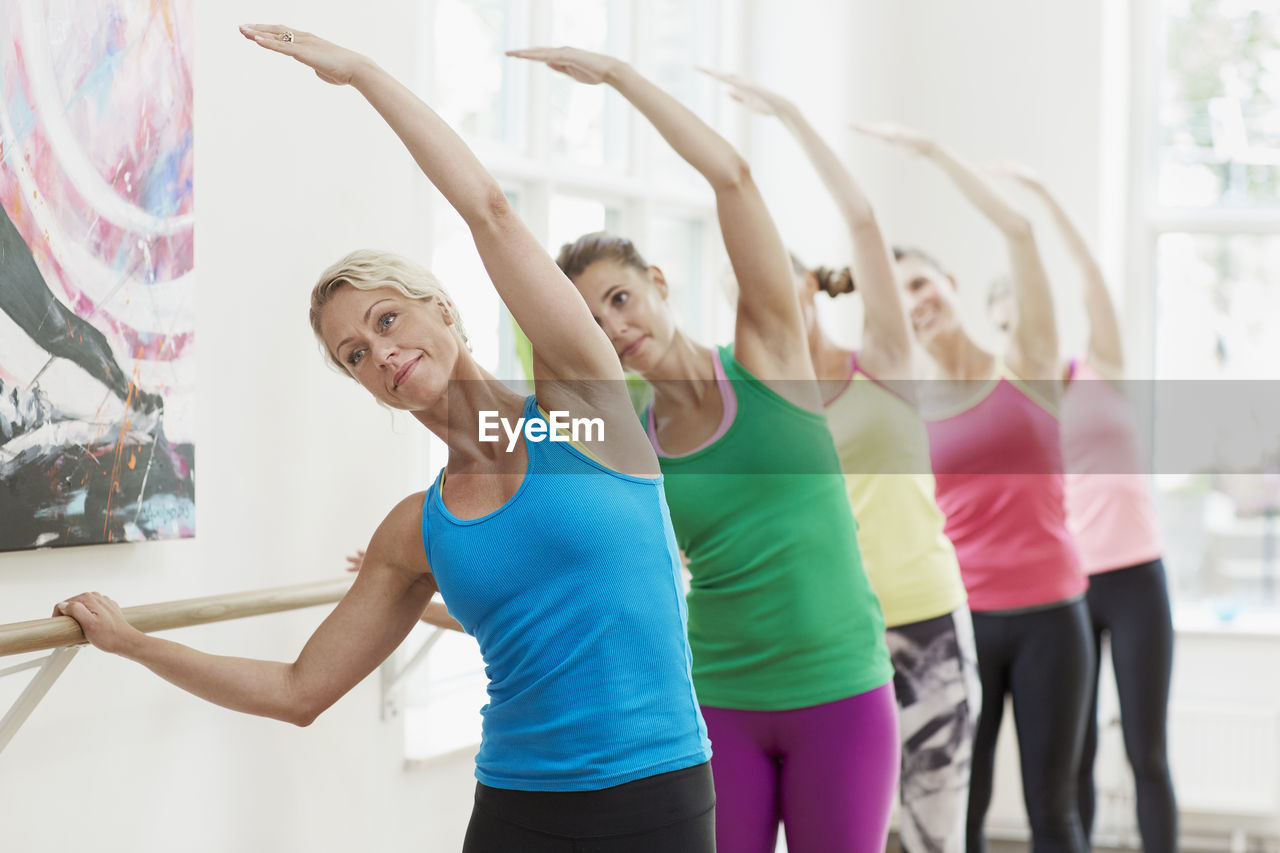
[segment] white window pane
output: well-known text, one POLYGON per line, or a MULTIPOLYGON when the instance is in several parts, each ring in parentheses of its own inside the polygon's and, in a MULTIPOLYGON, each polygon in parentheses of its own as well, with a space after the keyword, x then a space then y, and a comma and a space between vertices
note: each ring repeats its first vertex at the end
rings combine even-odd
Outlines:
POLYGON ((1162 70, 1159 114, 1158 203, 1178 207, 1280 205, 1280 62, 1280 0, 1163 0, 1164 66, 1162 70))
POLYGON ((619 210, 600 200, 578 196, 558 195, 551 199, 549 213, 549 248, 553 256, 558 253, 561 246, 574 241, 584 234, 597 231, 616 231, 619 220, 619 210))
MULTIPOLYGON (((1175 464, 1181 470, 1210 472, 1157 477, 1157 508, 1177 589, 1184 595, 1208 602, 1226 622, 1245 606, 1277 604, 1277 512, 1280 508, 1280 477, 1265 471, 1267 452, 1275 453, 1275 402, 1264 395, 1231 402, 1247 411, 1248 416, 1192 418, 1174 428, 1156 403, 1156 459, 1174 457, 1164 445, 1190 429, 1206 433, 1189 448, 1181 441, 1175 464)), ((1280 286, 1273 271, 1280 270, 1280 236, 1170 233, 1160 236, 1157 246, 1156 363, 1161 393, 1179 396, 1196 393, 1196 387, 1176 380, 1236 380, 1273 378, 1280 359, 1280 341, 1274 333, 1275 318, 1280 317, 1280 286)), ((1241 383, 1241 396, 1260 386, 1241 383)))
POLYGON ((1273 377, 1280 362, 1280 335, 1275 334, 1275 324, 1280 315, 1280 285, 1275 274, 1280 268, 1280 237, 1259 235, 1222 235, 1173 233, 1162 235, 1157 244, 1156 329, 1156 375, 1163 379, 1257 379, 1273 377))
POLYGON ((704 297, 713 286, 712 282, 703 281, 705 266, 704 262, 705 226, 700 219, 669 212, 656 212, 649 222, 648 245, 639 247, 647 262, 662 268, 670 287, 669 298, 676 310, 680 324, 698 339, 705 337, 704 297))
MULTIPOLYGON (((554 153, 574 163, 588 166, 624 168, 628 160, 624 102, 602 85, 584 85, 556 72, 550 90, 552 145, 554 153)), ((615 0, 553 0, 552 43, 628 58, 627 4, 615 0)))
MULTIPOLYGON (((717 84, 710 77, 697 71, 697 67, 714 67, 718 64, 715 49, 715 2, 686 3, 681 0, 651 0, 645 7, 644 23, 644 70, 658 86, 681 102, 708 124, 714 125, 714 88, 717 84)), ((647 122, 641 122, 642 132, 647 138, 646 147, 651 153, 649 173, 663 181, 677 183, 702 182, 702 178, 676 154, 647 122)))
POLYGON ((519 12, 519 4, 509 0, 437 0, 434 28, 434 75, 432 104, 449 124, 469 139, 496 143, 516 150, 524 146, 523 108, 527 99, 525 83, 528 68, 503 56, 505 50, 524 43, 526 28, 519 12))

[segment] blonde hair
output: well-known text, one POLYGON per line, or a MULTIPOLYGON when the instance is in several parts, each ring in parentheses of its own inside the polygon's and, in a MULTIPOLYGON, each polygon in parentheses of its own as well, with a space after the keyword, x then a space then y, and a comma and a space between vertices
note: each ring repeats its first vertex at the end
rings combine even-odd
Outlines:
POLYGON ((341 287, 347 286, 366 291, 386 287, 392 288, 407 298, 429 302, 437 300, 446 308, 452 320, 452 327, 469 351, 469 340, 459 312, 441 283, 429 270, 409 259, 391 252, 369 249, 352 251, 325 270, 312 290, 309 317, 313 331, 330 364, 349 375, 345 366, 338 362, 323 341, 320 328, 320 318, 322 310, 341 287))

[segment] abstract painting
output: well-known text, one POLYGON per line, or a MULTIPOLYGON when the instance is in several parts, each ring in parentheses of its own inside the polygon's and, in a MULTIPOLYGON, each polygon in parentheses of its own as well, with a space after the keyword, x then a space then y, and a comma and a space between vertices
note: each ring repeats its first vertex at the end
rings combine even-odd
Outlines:
POLYGON ((0 551, 190 536, 194 534, 194 354, 192 0, 0 0, 0 352, 0 551))

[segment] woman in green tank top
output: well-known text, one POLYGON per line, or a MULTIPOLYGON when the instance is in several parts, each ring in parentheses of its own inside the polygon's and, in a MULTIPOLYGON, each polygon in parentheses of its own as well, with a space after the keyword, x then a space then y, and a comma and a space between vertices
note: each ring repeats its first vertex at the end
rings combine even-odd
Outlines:
POLYGON ((871 204, 854 177, 791 101, 753 82, 729 75, 715 75, 731 86, 734 97, 755 111, 778 118, 800 145, 833 198, 847 227, 853 251, 851 265, 837 272, 826 268, 808 269, 791 257, 810 349, 853 510, 859 522, 859 541, 867 574, 884 612, 898 704, 902 757, 898 835, 902 850, 960 853, 964 850, 972 752, 981 694, 972 621, 954 548, 944 532, 945 517, 937 505, 926 428, 915 405, 912 331, 892 258, 871 204), (856 289, 862 295, 863 330, 856 354, 829 338, 818 321, 816 300, 820 291, 834 297, 856 289))
POLYGON ((644 416, 662 467, 673 524, 691 575, 688 608, 695 685, 711 737, 718 804, 717 845, 722 851, 771 853, 781 821, 791 853, 837 853, 883 849, 898 775, 899 755, 896 710, 881 611, 862 568, 854 522, 809 355, 806 335, 785 249, 743 158, 705 123, 622 61, 572 48, 513 51, 515 56, 541 61, 585 84, 609 84, 632 103, 714 190, 724 243, 741 289, 733 345, 716 349, 700 344, 678 329, 667 299, 669 284, 659 267, 648 265, 628 239, 602 233, 588 234, 562 249, 557 263, 577 286, 627 368, 652 384, 655 400, 644 416))

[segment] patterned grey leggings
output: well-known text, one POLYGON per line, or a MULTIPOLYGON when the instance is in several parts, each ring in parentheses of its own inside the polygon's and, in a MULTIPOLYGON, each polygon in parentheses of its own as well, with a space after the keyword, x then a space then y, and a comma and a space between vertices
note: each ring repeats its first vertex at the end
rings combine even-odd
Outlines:
POLYGON ((961 853, 965 845, 965 830, 973 741, 981 705, 981 692, 970 611, 963 605, 951 613, 931 619, 888 628, 885 635, 895 671, 894 684, 898 701, 902 754, 899 825, 899 836, 903 853, 961 853))

